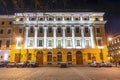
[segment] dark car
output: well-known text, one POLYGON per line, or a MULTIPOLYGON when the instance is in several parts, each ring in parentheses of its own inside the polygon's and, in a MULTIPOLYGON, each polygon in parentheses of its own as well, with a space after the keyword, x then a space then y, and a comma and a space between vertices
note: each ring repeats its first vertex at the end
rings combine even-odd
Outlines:
POLYGON ((10 62, 6 61, 1 61, 0 63, 0 67, 4 67, 10 62))
POLYGON ((19 63, 16 63, 16 67, 23 67, 21 68, 26 67, 27 67, 27 62, 23 62, 19 63))
POLYGON ((16 63, 15 62, 11 62, 6 65, 7 68, 12 67, 16 67, 16 63))
POLYGON ((31 62, 26 65, 29 67, 38 67, 39 66, 37 62, 31 62))
POLYGON ((67 67, 67 63, 65 62, 61 62, 60 65, 61 68, 66 68, 67 67))

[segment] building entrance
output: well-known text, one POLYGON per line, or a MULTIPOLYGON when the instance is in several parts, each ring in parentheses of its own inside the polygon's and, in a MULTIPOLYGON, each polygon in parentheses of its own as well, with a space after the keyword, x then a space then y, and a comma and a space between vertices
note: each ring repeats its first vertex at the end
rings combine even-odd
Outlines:
POLYGON ((15 62, 18 63, 19 63, 21 58, 21 54, 15 54, 15 62))
POLYGON ((39 64, 43 64, 43 52, 42 51, 38 51, 36 55, 36 62, 39 64))
POLYGON ((77 51, 76 54, 76 64, 80 65, 83 64, 83 56, 81 51, 77 51))

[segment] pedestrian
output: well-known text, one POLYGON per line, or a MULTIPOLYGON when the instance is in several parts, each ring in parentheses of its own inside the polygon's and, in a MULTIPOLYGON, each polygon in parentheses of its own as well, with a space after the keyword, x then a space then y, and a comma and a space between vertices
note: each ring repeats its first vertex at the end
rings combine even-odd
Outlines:
POLYGON ((120 67, 120 59, 118 63, 119 65, 120 67))
POLYGON ((115 64, 117 68, 117 61, 115 59, 115 64))

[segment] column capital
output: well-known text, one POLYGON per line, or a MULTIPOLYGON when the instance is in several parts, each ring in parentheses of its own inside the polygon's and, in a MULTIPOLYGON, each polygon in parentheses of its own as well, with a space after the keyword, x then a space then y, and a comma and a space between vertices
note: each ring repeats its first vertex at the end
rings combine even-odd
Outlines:
POLYGON ((63 30, 67 28, 66 27, 62 27, 63 30))
POLYGON ((54 27, 52 28, 56 30, 57 28, 58 27, 54 27))
POLYGON ((35 30, 39 28, 38 27, 34 27, 35 30))
POLYGON ((84 29, 83 25, 82 27, 79 28, 84 29))
POLYGON ((44 27, 42 28, 47 29, 49 27, 44 27))
POLYGON ((90 25, 89 29, 93 29, 92 25, 91 27, 90 25))
POLYGON ((73 29, 75 29, 75 27, 70 27, 73 29))
POLYGON ((29 27, 24 27, 27 29, 29 29, 29 27))

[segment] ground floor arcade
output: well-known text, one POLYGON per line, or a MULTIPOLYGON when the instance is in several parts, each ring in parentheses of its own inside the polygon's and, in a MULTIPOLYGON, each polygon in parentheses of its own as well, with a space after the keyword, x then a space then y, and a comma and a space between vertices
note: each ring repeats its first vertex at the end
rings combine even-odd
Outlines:
POLYGON ((31 62, 35 61, 40 64, 59 64, 61 62, 67 62, 69 64, 76 64, 80 65, 82 64, 86 64, 93 61, 101 62, 104 61, 108 61, 108 59, 107 50, 95 49, 33 49, 35 50, 31 49, 25 49, 27 50, 23 49, 25 50, 20 49, 22 50, 11 50, 10 59, 9 57, 10 62, 22 62, 27 61, 31 62))

